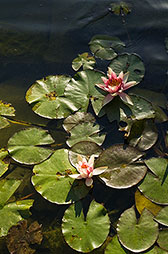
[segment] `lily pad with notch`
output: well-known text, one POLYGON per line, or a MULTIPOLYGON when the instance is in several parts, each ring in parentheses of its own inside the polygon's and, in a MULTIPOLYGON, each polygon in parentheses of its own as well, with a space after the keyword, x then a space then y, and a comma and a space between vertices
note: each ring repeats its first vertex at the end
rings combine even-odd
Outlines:
POLYGON ((10 124, 7 118, 5 117, 10 116, 15 116, 15 110, 13 106, 9 103, 6 103, 1 100, 0 101, 0 129, 2 129, 6 127, 10 126, 10 124))

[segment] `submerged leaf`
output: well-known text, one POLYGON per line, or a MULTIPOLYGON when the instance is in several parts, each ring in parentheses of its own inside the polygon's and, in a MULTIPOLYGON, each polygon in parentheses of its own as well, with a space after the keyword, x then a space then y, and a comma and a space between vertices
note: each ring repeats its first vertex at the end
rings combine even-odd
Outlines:
POLYGON ((119 15, 125 14, 126 15, 130 13, 131 12, 131 8, 129 4, 125 2, 121 2, 119 3, 111 3, 110 8, 110 9, 114 14, 119 15))
POLYGON ((134 208, 133 207, 129 209, 125 211, 124 211, 120 217, 117 227, 117 233, 120 241, 123 246, 131 251, 136 252, 140 252, 144 251, 148 249, 154 244, 157 239, 159 231, 158 229, 158 225, 153 219, 153 215, 146 209, 144 209, 139 219, 137 220, 134 208))
POLYGON ((90 206, 85 219, 85 215, 83 213, 82 206, 80 210, 78 209, 77 204, 71 205, 66 211, 63 218, 62 228, 62 232, 64 236, 65 240, 72 249, 82 252, 87 253, 101 246, 107 237, 109 232, 110 227, 110 223, 108 215, 105 211, 104 207, 100 204, 99 204, 94 201, 92 201, 90 205, 90 206))
POLYGON ((13 159, 20 163, 27 164, 36 164, 46 159, 51 155, 53 151, 50 149, 43 147, 46 145, 52 144, 54 141, 53 139, 47 131, 41 129, 35 128, 26 128, 28 129, 21 130, 17 132, 9 139, 8 144, 8 150, 10 154, 13 159))

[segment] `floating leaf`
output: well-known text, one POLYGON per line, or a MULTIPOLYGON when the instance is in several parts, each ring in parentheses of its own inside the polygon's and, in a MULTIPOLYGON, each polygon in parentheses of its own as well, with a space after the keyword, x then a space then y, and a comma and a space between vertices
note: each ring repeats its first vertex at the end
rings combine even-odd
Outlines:
POLYGON ((161 224, 165 226, 168 226, 168 206, 167 206, 163 208, 162 209, 157 215, 155 218, 156 221, 161 224))
POLYGON ((6 241, 7 245, 7 247, 10 253, 15 253, 22 254, 20 253, 29 254, 33 254, 36 250, 33 249, 29 246, 31 245, 32 247, 32 244, 41 244, 41 242, 43 238, 41 230, 41 226, 39 225, 37 221, 34 222, 28 227, 27 219, 23 221, 19 222, 19 224, 11 227, 8 233, 6 241))
POLYGON ((138 187, 141 192, 149 199, 154 202, 158 204, 168 205, 168 184, 167 169, 168 163, 166 159, 162 158, 152 158, 150 159, 145 161, 145 163, 147 166, 152 172, 148 172, 142 183, 138 187))
POLYGON ((113 71, 117 73, 118 75, 122 70, 124 73, 129 72, 128 82, 129 81, 135 81, 138 83, 141 81, 144 76, 145 70, 144 64, 139 56, 135 54, 130 54, 124 53, 126 54, 119 55, 111 61, 109 67, 113 69, 113 71))
POLYGON ((153 105, 153 107, 155 111, 155 121, 158 123, 162 123, 168 121, 168 117, 165 113, 159 106, 153 105))
POLYGON ((64 124, 63 125, 64 129, 68 132, 70 132, 72 128, 79 124, 86 122, 90 123, 94 123, 95 121, 95 119, 92 114, 88 113, 81 112, 77 112, 73 115, 71 115, 64 120, 64 124))
POLYGON ((83 65, 83 70, 89 69, 93 69, 94 66, 96 62, 94 57, 92 56, 88 56, 90 55, 86 52, 87 53, 79 54, 78 57, 73 60, 72 64, 72 68, 76 71, 78 71, 83 65))
POLYGON ((104 254, 127 254, 132 253, 130 252, 124 248, 122 246, 118 240, 118 238, 116 234, 112 239, 112 240, 107 246, 105 250, 104 254))
POLYGON ((130 5, 128 5, 128 4, 124 2, 120 2, 119 4, 117 3, 112 3, 111 2, 110 9, 114 14, 119 15, 124 14, 126 15, 130 13, 131 11, 130 5))
POLYGON ((123 246, 131 251, 136 252, 140 252, 144 251, 148 249, 154 244, 157 239, 158 235, 158 225, 153 219, 153 215, 146 209, 144 209, 139 219, 137 220, 135 211, 133 207, 129 209, 125 211, 124 211, 120 217, 117 227, 117 232, 119 239, 123 246))
POLYGON ((0 177, 8 170, 9 162, 8 162, 5 160, 4 160, 7 155, 8 155, 8 151, 7 151, 4 149, 0 149, 0 177))
POLYGON ((164 229, 160 231, 159 232, 159 236, 157 242, 160 247, 165 250, 168 251, 168 229, 164 229))
POLYGON ((26 94, 26 99, 29 104, 32 104, 32 110, 39 115, 50 119, 64 118, 71 114, 72 112, 77 111, 77 108, 75 103, 70 100, 66 98, 65 99, 64 92, 65 88, 69 82, 70 82, 71 78, 66 76, 60 75, 61 76, 56 75, 58 76, 49 76, 44 79, 38 80, 29 88, 26 94))
POLYGON ((95 167, 106 166, 108 166, 108 168, 104 173, 99 176, 106 184, 109 187, 122 189, 123 188, 128 188, 136 184, 143 179, 146 173, 147 169, 145 165, 141 162, 138 162, 138 159, 142 157, 143 153, 132 147, 128 146, 124 148, 124 146, 120 144, 116 144, 108 148, 100 154, 100 155, 95 164, 95 167))
POLYGON ((0 100, 0 129, 7 127, 10 125, 7 119, 8 118, 3 117, 6 116, 15 116, 15 110, 13 106, 12 108, 12 105, 8 103, 6 103, 0 100))
POLYGON ((104 92, 99 90, 98 89, 95 85, 100 83, 102 82, 101 77, 102 77, 102 73, 96 71, 90 70, 85 70, 87 71, 82 71, 77 73, 72 80, 67 86, 65 89, 65 96, 70 100, 72 104, 78 104, 78 107, 82 109, 80 110, 86 112, 88 108, 89 104, 89 100, 90 101, 93 107, 95 113, 96 113, 97 116, 102 107, 102 103, 104 98, 104 92))
POLYGON ((94 142, 99 145, 103 145, 101 144, 103 143, 105 138, 105 134, 100 134, 100 126, 97 124, 89 123, 85 122, 87 123, 83 123, 76 126, 70 131, 71 135, 69 139, 67 141, 68 146, 70 146, 70 147, 79 142, 84 141, 89 141, 94 142))
POLYGON ((52 144, 54 141, 47 131, 41 129, 35 128, 27 128, 16 133, 9 139, 8 144, 8 150, 13 159, 20 163, 29 164, 36 164, 46 159, 51 155, 53 151, 47 148, 45 148, 42 146, 52 144))
POLYGON ((76 169, 70 164, 68 157, 68 150, 64 149, 59 149, 61 150, 56 150, 50 158, 44 162, 40 164, 35 166, 33 169, 34 174, 32 178, 32 182, 37 192, 39 192, 43 197, 51 202, 59 204, 65 204, 73 202, 71 201, 76 201, 86 196, 90 189, 85 184, 83 180, 75 180, 69 177, 69 174, 76 173, 76 169))
POLYGON ((94 142, 84 141, 77 143, 71 147, 71 151, 76 152, 74 153, 82 154, 86 156, 91 156, 93 154, 99 155, 102 151, 102 148, 94 142))
POLYGON ((89 41, 89 46, 92 53, 97 57, 103 59, 110 60, 116 57, 117 56, 116 51, 119 51, 125 47, 125 45, 118 37, 114 37, 105 35, 97 35, 93 37, 92 38, 90 42, 89 41))
POLYGON ((135 201, 136 207, 139 213, 141 214, 145 208, 147 209, 155 216, 159 213, 162 208, 161 206, 155 204, 148 199, 142 194, 137 190, 135 193, 135 201))
POLYGON ((108 215, 105 211, 104 207, 100 204, 99 204, 94 201, 92 201, 90 205, 89 210, 86 217, 86 219, 84 215, 82 210, 79 215, 78 213, 77 215, 78 210, 76 204, 70 206, 66 211, 63 218, 62 228, 62 232, 64 236, 65 240, 68 244, 69 246, 75 250, 86 253, 92 251, 92 250, 101 246, 107 237, 109 232, 110 227, 110 223, 108 215))

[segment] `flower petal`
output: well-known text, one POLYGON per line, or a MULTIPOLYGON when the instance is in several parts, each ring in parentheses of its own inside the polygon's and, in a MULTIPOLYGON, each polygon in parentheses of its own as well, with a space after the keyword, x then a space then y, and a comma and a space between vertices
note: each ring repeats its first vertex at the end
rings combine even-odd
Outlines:
POLYGON ((133 101, 132 103, 131 99, 126 93, 122 92, 123 93, 118 93, 118 94, 123 101, 123 102, 127 103, 131 105, 133 105, 133 101))
POLYGON ((85 183, 87 187, 88 185, 88 187, 92 185, 93 181, 93 179, 91 178, 86 178, 85 183))
POLYGON ((108 79, 104 77, 101 77, 102 81, 106 84, 108 83, 108 79))
POLYGON ((128 79, 129 73, 130 72, 128 72, 124 74, 123 77, 123 82, 126 83, 128 79))
POLYGON ((89 158, 88 165, 91 167, 93 167, 94 163, 95 155, 91 155, 90 160, 89 158))
POLYGON ((123 87, 123 90, 125 90, 131 87, 136 85, 136 81, 132 81, 125 83, 123 87))
POLYGON ((95 168, 93 171, 93 175, 98 175, 103 173, 108 167, 98 167, 100 168, 95 168))
POLYGON ((108 68, 107 76, 110 78, 112 77, 112 78, 116 79, 117 77, 116 73, 109 67, 108 68))
POLYGON ((119 79, 120 77, 123 81, 124 76, 123 73, 123 71, 121 71, 118 77, 119 79))
POLYGON ((104 84, 96 84, 96 86, 106 91, 106 85, 104 84))
POLYGON ((115 96, 114 96, 109 93, 104 99, 103 104, 103 106, 110 102, 115 96))
POLYGON ((81 175, 79 174, 72 174, 70 175, 69 176, 69 177, 77 179, 82 179, 81 175))

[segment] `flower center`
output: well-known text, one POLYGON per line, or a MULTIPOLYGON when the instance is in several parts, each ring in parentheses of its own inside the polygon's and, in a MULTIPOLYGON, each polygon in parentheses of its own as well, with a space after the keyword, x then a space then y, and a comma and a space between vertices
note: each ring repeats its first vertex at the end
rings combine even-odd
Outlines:
POLYGON ((108 80, 108 85, 112 87, 116 87, 121 86, 122 82, 122 79, 120 78, 113 79, 115 78, 111 79, 108 80))

